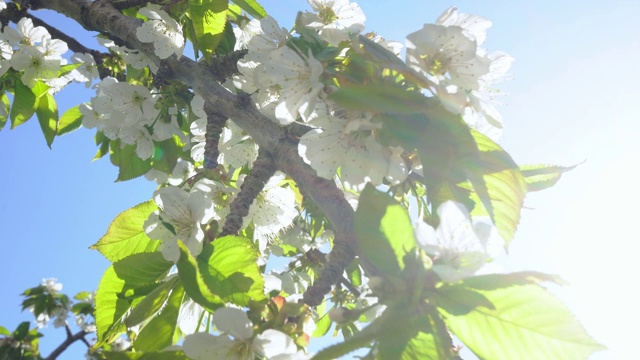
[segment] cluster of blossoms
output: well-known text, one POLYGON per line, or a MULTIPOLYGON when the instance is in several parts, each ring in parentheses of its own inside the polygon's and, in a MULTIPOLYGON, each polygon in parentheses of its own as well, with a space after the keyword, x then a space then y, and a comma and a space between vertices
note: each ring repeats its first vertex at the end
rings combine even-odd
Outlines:
POLYGON ((96 64, 92 56, 88 54, 73 54, 70 60, 79 66, 67 71, 62 71, 62 67, 68 63, 67 59, 63 58, 68 49, 67 45, 64 41, 57 39, 52 39, 50 34, 44 27, 38 26, 34 27, 31 18, 22 18, 18 23, 16 28, 6 26, 0 34, 0 76, 4 75, 10 67, 21 73, 21 79, 24 84, 33 88, 39 80, 48 85, 50 93, 55 93, 72 81, 80 82, 89 85, 98 75, 96 64))
POLYGON ((62 284, 58 283, 54 278, 42 279, 40 287, 32 289, 26 293, 27 300, 24 302, 32 305, 27 305, 28 310, 33 313, 36 318, 36 324, 38 328, 44 328, 53 318, 53 324, 55 328, 64 327, 68 325, 69 312, 73 313, 76 325, 82 330, 88 333, 96 331, 95 323, 92 318, 93 316, 94 301, 93 294, 89 293, 80 293, 74 298, 79 301, 74 304, 66 295, 59 293, 62 289, 62 284), (36 308, 40 308, 44 310, 36 314, 36 308))
MULTIPOLYGON (((366 184, 395 186, 407 181, 412 172, 420 172, 410 153, 401 147, 388 145, 382 140, 383 114, 345 108, 332 100, 331 93, 358 81, 338 73, 348 71, 349 57, 363 52, 362 35, 400 58, 400 45, 372 34, 361 35, 366 17, 358 5, 347 0, 308 0, 313 11, 299 15, 296 33, 283 28, 271 17, 255 19, 234 28, 237 50, 248 49, 247 55, 237 63, 240 73, 224 84, 230 91, 250 93, 256 108, 281 127, 300 122, 311 129, 299 138, 298 154, 321 177, 335 181, 357 208, 357 194, 366 184)), ((154 169, 146 175, 160 183, 153 198, 158 208, 143 225, 148 237, 162 241, 163 258, 176 263, 180 256, 178 241, 182 241, 193 255, 200 254, 211 229, 221 230, 248 171, 258 157, 258 144, 229 118, 218 141, 218 159, 213 159, 225 176, 219 180, 197 177, 206 158, 208 118, 203 97, 193 93, 190 103, 168 105, 160 91, 135 80, 124 82, 108 76, 95 85, 96 96, 79 107, 84 127, 95 128, 122 148, 132 145, 141 160, 153 159, 157 142, 178 138, 191 158, 181 157, 170 175, 154 169), (184 129, 189 129, 192 137, 187 139, 184 129)), ((406 63, 419 79, 425 97, 437 97, 448 111, 461 115, 470 126, 491 137, 498 137, 502 122, 492 103, 492 85, 504 79, 512 59, 504 53, 489 54, 481 47, 491 22, 474 15, 461 14, 451 7, 438 20, 407 36, 406 63)), ((272 359, 300 359, 306 357, 287 334, 274 329, 258 330, 242 310, 228 307, 216 310, 211 317, 217 333, 201 332, 205 309, 190 299, 181 305, 178 324, 185 337, 182 349, 191 359, 264 357, 272 359)), ((454 282, 477 273, 497 253, 495 244, 501 242, 487 223, 473 223, 462 205, 447 201, 438 208, 440 224, 436 229, 422 222, 416 224, 415 236, 421 249, 434 259, 433 269, 443 281, 454 282)), ((331 242, 331 230, 311 238, 305 218, 299 213, 296 194, 283 173, 276 172, 250 205, 241 227, 254 239, 261 254, 260 265, 265 265, 270 254, 284 255, 283 248, 293 248, 297 254, 306 254, 331 242)), ((83 65, 61 76, 67 44, 52 39, 46 30, 23 18, 15 29, 7 27, 0 37, 0 77, 10 67, 21 73, 22 82, 31 87, 41 80, 55 91, 73 80, 90 84, 97 76, 94 60, 87 54, 74 54, 70 60, 83 65)), ((135 34, 140 42, 153 44, 155 55, 162 59, 182 56, 185 41, 180 24, 156 4, 138 9, 146 19, 135 34)), ((264 276, 266 293, 278 293, 295 302, 313 281, 313 272, 272 270, 264 276)), ((362 284, 360 296, 351 299, 353 313, 368 313, 364 318, 371 321, 385 308, 371 292, 376 282, 362 284)), ((135 68, 158 72, 158 66, 143 53, 101 39, 103 44, 135 68)), ((69 306, 56 312, 37 315, 42 325, 55 316, 55 326, 65 325, 69 306)), ((96 329, 84 313, 77 313, 76 324, 87 331, 96 329)), ((330 314, 338 324, 344 321, 342 307, 336 307, 330 314)), ((47 282, 48 293, 55 294, 59 289, 47 282)), ((375 80, 386 81, 382 71, 375 80)), ((92 296, 81 301, 92 302, 92 296)))
POLYGON ((253 324, 245 312, 237 308, 225 307, 215 311, 212 317, 212 322, 220 335, 214 335, 207 332, 198 332, 186 336, 181 348, 189 358, 196 360, 221 359, 253 359, 257 356, 268 359, 286 360, 291 359, 305 359, 309 357, 299 350, 290 336, 278 330, 268 329, 258 334, 254 332, 253 324))
POLYGON ((486 50, 480 47, 486 39, 486 30, 491 26, 491 22, 477 15, 458 13, 457 8, 450 8, 441 15, 434 24, 425 24, 422 29, 407 36, 407 64, 426 79, 431 86, 430 90, 438 96, 447 110, 461 115, 470 126, 490 137, 495 138, 500 137, 502 126, 501 116, 494 106, 492 85, 504 80, 512 62, 513 58, 502 52, 487 54, 486 50))

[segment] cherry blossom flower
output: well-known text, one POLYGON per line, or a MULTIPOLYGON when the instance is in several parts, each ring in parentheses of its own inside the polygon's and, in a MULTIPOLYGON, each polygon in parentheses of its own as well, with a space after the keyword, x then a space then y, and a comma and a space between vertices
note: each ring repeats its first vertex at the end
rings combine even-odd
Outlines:
POLYGON ((204 232, 200 225, 208 223, 214 217, 213 204, 202 192, 197 190, 189 192, 174 186, 169 186, 155 191, 154 200, 160 208, 150 215, 144 225, 145 231, 150 238, 163 241, 162 253, 167 260, 177 262, 180 255, 176 241, 181 240, 195 257, 202 251, 202 242, 204 238, 204 232))
POLYGON ((397 183, 404 181, 408 173, 408 169, 399 155, 400 149, 390 150, 379 144, 372 133, 382 125, 373 122, 370 114, 350 114, 348 118, 344 119, 328 114, 321 114, 312 123, 322 127, 310 131, 301 137, 298 148, 299 155, 317 172, 318 176, 331 179, 335 176, 337 169, 341 167, 341 179, 346 186, 357 191, 362 189, 367 182, 377 185, 381 184, 384 177, 388 177, 392 182, 397 183))
POLYGON ((61 62, 61 58, 54 56, 47 56, 39 48, 31 46, 22 46, 19 51, 16 51, 13 55, 10 61, 12 67, 18 71, 23 71, 21 78, 22 82, 29 87, 33 87, 39 79, 52 79, 57 77, 61 62))
POLYGON ((340 42, 348 40, 350 34, 358 34, 364 29, 365 15, 357 3, 352 3, 347 0, 308 0, 309 4, 316 13, 312 13, 306 12, 301 15, 301 20, 304 25, 308 27, 319 31, 321 37, 331 45, 338 46, 340 42))
POLYGON ((139 10, 140 14, 147 17, 148 21, 144 22, 136 31, 136 36, 141 42, 154 43, 154 52, 160 59, 165 59, 174 54, 180 59, 185 42, 181 27, 178 23, 163 10, 162 11, 159 5, 152 4, 144 7, 139 10))
POLYGON ((310 51, 305 57, 288 47, 282 47, 269 53, 268 57, 263 64, 264 70, 256 70, 256 83, 262 88, 277 87, 279 96, 275 110, 275 117, 282 125, 286 125, 297 120, 299 114, 304 121, 309 118, 315 109, 318 96, 324 86, 319 79, 324 70, 322 64, 314 58, 310 51))
POLYGON ((278 330, 268 329, 259 334, 254 334, 253 325, 244 311, 235 308, 225 307, 215 311, 211 321, 222 334, 218 336, 202 332, 186 336, 183 345, 183 352, 192 360, 227 359, 253 360, 257 355, 268 359, 305 359, 304 355, 298 352, 297 347, 290 336, 278 330))
POLYGON ((51 37, 48 31, 44 27, 40 26, 34 27, 31 18, 23 17, 17 24, 15 29, 8 26, 4 27, 3 34, 3 38, 9 42, 12 46, 17 47, 21 45, 34 46, 45 39, 50 39, 51 37))
POLYGON ((461 204, 451 201, 446 201, 438 207, 437 212, 441 222, 436 230, 425 222, 417 222, 415 229, 416 239, 420 247, 434 259, 433 269, 444 282, 455 282, 474 275, 488 262, 494 257, 498 255, 503 244, 499 236, 495 236, 491 231, 487 231, 487 224, 479 223, 474 227, 470 219, 467 209, 461 204))
POLYGON ((11 45, 7 42, 0 38, 0 76, 4 75, 10 67, 10 60, 13 53, 13 49, 11 45))
POLYGON ((408 65, 434 83, 437 84, 448 78, 452 84, 467 89, 478 89, 480 77, 489 72, 489 65, 490 61, 487 57, 479 55, 477 51, 477 42, 465 36, 463 28, 456 26, 447 26, 431 24, 425 24, 421 30, 408 35, 406 44, 407 54, 406 60, 408 65))
POLYGON ((181 306, 179 312, 177 323, 180 329, 183 334, 188 335, 196 333, 200 328, 203 328, 207 325, 203 323, 202 324, 201 319, 203 320, 203 313, 206 311, 203 307, 191 299, 187 299, 181 306))
POLYGON ((280 184, 286 175, 278 171, 265 185, 263 189, 250 206, 248 214, 243 220, 243 227, 248 226, 252 221, 254 225, 254 239, 258 242, 260 250, 264 254, 268 241, 273 239, 279 231, 292 225, 293 220, 298 214, 295 205, 295 194, 289 187, 281 187, 280 184))

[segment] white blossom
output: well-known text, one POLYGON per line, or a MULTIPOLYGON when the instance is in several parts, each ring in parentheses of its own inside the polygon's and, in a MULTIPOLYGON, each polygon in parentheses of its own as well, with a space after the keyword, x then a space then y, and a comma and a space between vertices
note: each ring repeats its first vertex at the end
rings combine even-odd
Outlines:
POLYGON ((253 325, 244 311, 235 308, 225 307, 215 311, 211 321, 222 334, 218 336, 202 332, 186 336, 183 345, 183 351, 190 359, 197 360, 222 359, 230 359, 253 360, 257 356, 263 357, 267 359, 301 359, 301 357, 290 357, 298 354, 297 347, 290 336, 278 330, 268 329, 259 334, 254 334, 253 325))
POLYGON ((345 41, 349 39, 350 34, 358 34, 364 29, 365 15, 357 3, 346 0, 308 0, 308 2, 316 13, 312 13, 306 12, 302 14, 301 19, 302 23, 308 27, 319 31, 321 37, 331 45, 338 46, 341 41, 345 41))
POLYGON ((99 74, 97 65, 92 55, 84 53, 74 53, 71 57, 72 63, 77 64, 82 64, 81 66, 71 71, 70 74, 73 80, 77 82, 84 83, 87 88, 90 87, 94 79, 99 79, 99 74))
POLYGON ((144 22, 136 31, 136 36, 141 42, 154 43, 154 52, 160 59, 165 59, 174 54, 180 59, 185 42, 181 27, 178 23, 163 10, 162 11, 159 5, 152 4, 144 7, 139 10, 140 14, 147 17, 148 21, 144 22))
POLYGON ((291 225, 298 212, 295 207, 295 194, 289 187, 281 187, 280 184, 285 177, 285 174, 277 172, 265 185, 263 189, 258 195, 250 206, 248 214, 243 220, 243 227, 248 226, 252 221, 254 225, 254 240, 256 240, 262 253, 266 250, 268 241, 274 238, 279 231, 291 225))
POLYGON ((218 145, 220 154, 218 162, 232 168, 239 168, 246 165, 251 169, 253 164, 257 158, 259 147, 255 141, 250 137, 246 131, 238 126, 230 120, 222 131, 218 145))
POLYGON ((407 56, 406 61, 409 66, 429 80, 436 84, 447 78, 452 84, 467 89, 479 89, 479 78, 489 72, 489 66, 490 60, 485 56, 478 54, 477 42, 465 36, 463 28, 456 26, 447 26, 431 24, 425 24, 422 29, 407 36, 406 51, 407 56))
POLYGON ((30 87, 35 86, 36 82, 41 79, 52 79, 57 77, 61 63, 61 59, 56 56, 48 56, 38 48, 33 46, 22 45, 19 50, 14 53, 10 61, 12 67, 18 71, 23 71, 21 79, 24 84, 30 87))
POLYGON ((9 43, 4 40, 0 38, 0 76, 4 75, 10 67, 10 60, 12 56, 13 52, 13 48, 9 43))
POLYGON ((419 246, 434 259, 433 269, 444 282, 455 282, 474 275, 488 262, 499 253, 502 243, 501 239, 497 236, 491 236, 491 232, 486 229, 487 224, 479 223, 474 227, 470 219, 467 209, 461 204, 451 201, 446 201, 438 207, 437 212, 441 222, 436 230, 425 222, 418 222, 415 227, 415 234, 419 246))
POLYGON ((371 114, 354 114, 345 119, 328 114, 321 114, 313 123, 321 126, 321 128, 311 130, 301 137, 298 148, 299 154, 305 162, 311 165, 319 176, 329 179, 334 177, 339 167, 341 171, 341 178, 346 186, 357 191, 362 189, 367 182, 377 185, 381 184, 384 177, 388 177, 393 183, 403 182, 408 174, 408 170, 399 154, 402 150, 385 148, 374 138, 374 130, 378 129, 382 124, 372 122, 371 114))
POLYGON ((299 114, 304 121, 309 118, 315 109, 319 94, 323 88, 320 77, 324 70, 322 64, 314 58, 310 50, 306 57, 288 47, 282 47, 269 53, 263 64, 264 69, 256 70, 256 82, 260 88, 276 87, 279 91, 275 111, 275 117, 282 125, 286 125, 297 120, 299 114))
POLYGON ((197 190, 189 192, 174 186, 158 189, 154 194, 154 200, 160 209, 150 215, 144 225, 145 231, 150 238, 163 241, 162 253, 166 260, 177 262, 180 255, 176 241, 181 240, 195 257, 202 251, 202 242, 204 238, 204 232, 200 225, 208 223, 214 217, 213 204, 202 192, 197 190))
POLYGON ((201 322, 201 318, 203 321, 203 313, 206 311, 203 307, 191 299, 187 299, 181 306, 179 312, 177 323, 179 327, 181 332, 186 335, 193 334, 202 328, 205 328, 206 324, 201 322))
POLYGON ((34 46, 45 39, 50 39, 51 37, 47 30, 41 26, 34 27, 31 18, 23 17, 18 23, 16 29, 8 26, 4 27, 3 34, 2 33, 3 38, 9 42, 12 46, 17 47, 21 45, 34 46))
POLYGON ((61 291, 63 286, 61 283, 57 282, 57 278, 46 278, 48 279, 43 279, 41 285, 45 287, 46 291, 51 295, 56 295, 61 291))

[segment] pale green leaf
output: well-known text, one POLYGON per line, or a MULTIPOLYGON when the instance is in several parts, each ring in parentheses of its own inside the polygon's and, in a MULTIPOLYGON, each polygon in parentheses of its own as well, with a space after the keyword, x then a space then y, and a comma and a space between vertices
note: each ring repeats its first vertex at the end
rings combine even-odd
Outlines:
POLYGON ((214 243, 204 247, 202 252, 197 258, 201 274, 212 292, 224 300, 240 306, 247 306, 250 300, 258 301, 264 299, 264 281, 257 263, 259 252, 252 242, 245 238, 234 236, 227 236, 216 239, 214 243))
MULTIPOLYGON (((8 97, 3 93, 0 97, 0 105, 3 109, 3 111, 0 111, 2 113, 7 114, 7 117, 8 116, 10 108, 10 102, 8 97)), ((0 131, 3 129, 6 123, 8 118, 5 116, 0 116, 0 131)))
POLYGON ((127 285, 134 286, 142 286, 154 283, 159 279, 164 278, 169 270, 173 266, 172 262, 165 260, 162 252, 143 252, 130 255, 113 263, 114 268, 119 278, 125 281, 127 285))
POLYGON ((189 0, 189 16, 192 21, 194 33, 196 38, 194 42, 195 47, 202 52, 207 60, 210 60, 216 48, 222 39, 227 18, 228 0, 189 0))
POLYGON ((198 266, 198 260, 192 256, 188 249, 182 241, 178 240, 178 245, 180 253, 180 257, 176 265, 178 269, 178 273, 187 295, 194 301, 212 313, 216 309, 223 306, 225 302, 218 296, 214 294, 205 282, 198 266))
POLYGON ((367 184, 360 197, 354 221, 355 230, 358 237, 363 254, 372 264, 389 275, 399 276, 405 265, 403 259, 405 255, 417 247, 410 218, 405 209, 388 195, 377 190, 371 184, 367 184))
POLYGON ((175 277, 163 282, 156 288, 139 302, 135 306, 128 315, 124 322, 127 327, 132 327, 141 323, 149 319, 161 310, 165 306, 176 285, 179 281, 179 277, 175 277))
POLYGON ((30 88, 19 81, 16 81, 14 98, 9 115, 12 123, 11 129, 13 129, 29 120, 35 112, 37 105, 37 97, 30 88))
POLYGON ((231 0, 250 15, 255 18, 260 19, 268 15, 267 14, 263 7, 255 0, 231 0))
POLYGON ((112 265, 105 272, 96 291, 95 304, 96 304, 95 319, 98 342, 96 346, 106 342, 106 344, 126 330, 126 328, 123 322, 123 317, 131 307, 130 302, 121 295, 126 291, 125 281, 119 278, 114 270, 112 265))
POLYGON ((371 83, 367 84, 355 84, 341 87, 337 90, 330 94, 329 98, 344 107, 349 109, 380 113, 407 114, 413 114, 425 111, 426 105, 424 96, 417 92, 409 91, 393 84, 383 83, 371 83))
POLYGON ((560 179, 563 173, 574 169, 577 165, 567 167, 554 165, 520 165, 520 171, 524 178, 527 187, 527 191, 538 191, 546 189, 556 184, 560 179))
POLYGON ((36 113, 39 123, 48 146, 50 147, 56 135, 58 118, 58 110, 56 102, 53 96, 49 93, 45 93, 37 99, 37 103, 36 113))
POLYGON ((485 359, 524 359, 529 360, 568 359, 586 359, 594 352, 606 349, 588 335, 563 303, 539 285, 532 284, 485 291, 476 290, 493 304, 495 308, 477 307, 466 314, 456 315, 439 308, 450 330, 479 357, 485 359))
POLYGON ((139 333, 134 342, 134 348, 138 351, 159 351, 173 344, 174 335, 176 330, 178 317, 184 296, 184 289, 179 282, 173 289, 160 313, 153 318, 139 333))
POLYGON ((143 252, 152 252, 156 250, 160 242, 149 239, 145 233, 143 225, 153 211, 157 210, 156 204, 151 200, 140 204, 119 214, 110 225, 105 235, 95 244, 89 248, 97 250, 111 262, 115 262, 130 255, 143 252))
POLYGON ((79 105, 74 107, 70 108, 66 111, 63 114, 60 118, 57 125, 57 137, 71 132, 77 129, 81 126, 83 116, 79 109, 79 105))

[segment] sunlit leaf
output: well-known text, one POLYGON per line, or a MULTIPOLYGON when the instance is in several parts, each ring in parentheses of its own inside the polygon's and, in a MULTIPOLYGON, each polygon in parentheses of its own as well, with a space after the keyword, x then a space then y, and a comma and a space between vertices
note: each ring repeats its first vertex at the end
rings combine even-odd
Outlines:
POLYGON ((141 323, 149 319, 157 313, 164 307, 177 284, 179 283, 179 277, 174 277, 163 282, 150 293, 141 300, 130 312, 125 320, 125 325, 128 327, 132 327, 141 323))
POLYGON ((102 343, 109 342, 125 331, 126 327, 122 321, 125 314, 131 307, 130 302, 121 295, 127 288, 124 281, 118 277, 112 266, 105 271, 96 292, 95 303, 96 303, 95 320, 97 331, 98 343, 94 346, 100 346, 102 343))
POLYGON ((389 275, 399 276, 405 265, 403 258, 407 252, 412 251, 416 246, 412 225, 409 216, 404 208, 388 195, 377 190, 371 184, 367 184, 360 197, 354 221, 355 230, 358 237, 363 254, 372 264, 389 275))
POLYGON ((48 93, 46 93, 39 97, 37 103, 36 113, 39 123, 48 146, 50 147, 57 133, 58 111, 57 105, 52 95, 48 93))
POLYGON ((252 242, 245 238, 234 236, 226 236, 218 239, 211 245, 205 246, 202 252, 198 257, 198 265, 204 280, 209 286, 212 291, 226 301, 241 306, 248 306, 250 299, 255 301, 264 299, 264 281, 257 263, 259 252, 252 242))
POLYGON ((409 114, 419 113, 425 111, 425 97, 417 92, 411 92, 392 84, 380 83, 371 83, 369 84, 353 84, 341 87, 330 95, 329 98, 345 108, 378 113, 409 114))
POLYGON ((102 352, 107 360, 191 360, 181 351, 153 351, 149 352, 102 352))
POLYGON ((145 233, 143 225, 151 213, 157 209, 156 204, 151 200, 140 204, 119 214, 111 223, 105 235, 95 244, 89 248, 97 250, 111 262, 115 262, 130 255, 143 252, 152 252, 156 250, 160 242, 149 239, 145 233))
POLYGON ((220 42, 223 38, 224 31, 227 18, 228 0, 189 0, 189 14, 192 21, 194 32, 196 38, 194 42, 198 50, 202 52, 207 60, 211 59, 214 52, 220 42))
POLYGON ((586 359, 590 354, 605 348, 590 338, 565 305, 540 285, 530 284, 496 289, 490 291, 476 290, 494 305, 494 309, 482 306, 477 307, 467 313, 458 315, 450 313, 445 309, 439 308, 450 330, 479 357, 485 359, 526 359, 530 360, 565 359, 586 359))
POLYGON ((79 109, 79 105, 74 107, 70 108, 66 111, 63 114, 60 118, 57 125, 57 131, 56 135, 59 136, 69 133, 79 128, 82 124, 82 120, 83 116, 79 109))
POLYGON ((165 260, 161 252, 139 252, 141 253, 132 254, 113 263, 113 266, 119 278, 124 280, 129 286, 138 286, 151 284, 160 278, 164 278, 173 264, 172 262, 165 260))
POLYGON ((223 306, 225 302, 218 296, 212 292, 205 282, 199 268, 197 259, 193 257, 182 241, 178 240, 178 245, 180 253, 180 257, 176 265, 178 269, 178 273, 187 295, 194 301, 212 313, 216 309, 223 306))
POLYGON ((134 348, 138 351, 159 351, 173 344, 173 338, 176 330, 178 318, 184 295, 184 289, 178 281, 161 311, 161 312, 152 319, 139 333, 134 342, 134 348))
POLYGON ((37 107, 37 97, 31 89, 20 81, 16 81, 15 86, 15 93, 9 116, 12 124, 11 128, 13 129, 29 120, 33 115, 37 107))
POLYGON ((263 7, 255 0, 230 0, 239 6, 250 15, 258 19, 264 18, 267 14, 263 7))
POLYGON ((563 173, 574 169, 577 165, 566 167, 554 165, 520 165, 520 171, 524 178, 527 187, 527 191, 538 191, 546 189, 556 184, 560 179, 563 173))

